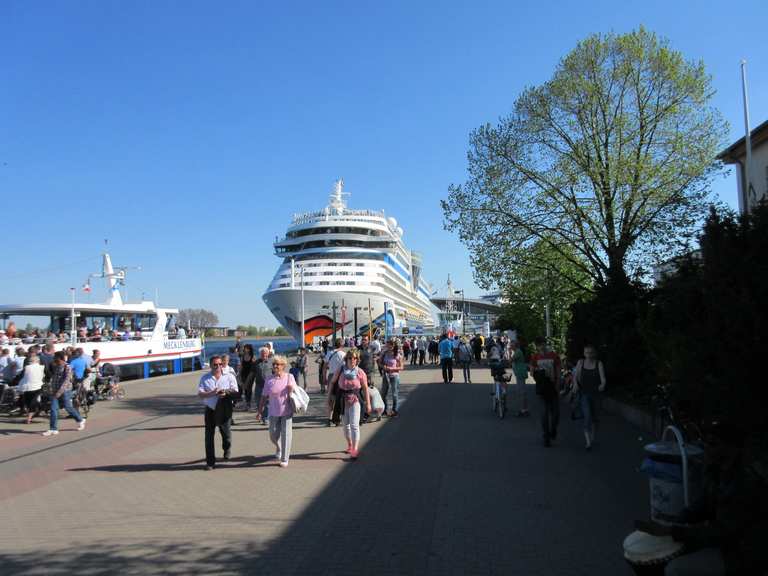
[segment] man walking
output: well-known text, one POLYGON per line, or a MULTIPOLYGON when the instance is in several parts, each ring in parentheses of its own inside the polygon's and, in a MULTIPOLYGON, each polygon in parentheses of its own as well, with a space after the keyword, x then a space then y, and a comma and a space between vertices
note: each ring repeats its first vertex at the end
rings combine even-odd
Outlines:
POLYGON ((558 354, 549 348, 544 337, 537 337, 535 341, 537 352, 531 356, 531 372, 536 382, 536 392, 540 399, 542 414, 542 430, 544 446, 549 447, 552 440, 556 439, 559 420, 559 398, 561 362, 558 354))
POLYGON ((331 384, 336 373, 340 371, 345 362, 345 352, 343 346, 344 342, 342 338, 336 338, 334 342, 334 350, 328 352, 326 356, 326 374, 327 392, 329 396, 329 412, 327 425, 330 426, 333 422, 333 405, 332 401, 334 397, 333 392, 331 389, 331 384))
POLYGON ((62 402, 65 409, 78 423, 78 431, 82 431, 85 427, 86 421, 73 406, 71 397, 72 391, 73 372, 71 367, 66 362, 66 357, 63 351, 59 351, 54 354, 54 358, 50 385, 51 401, 49 430, 43 432, 43 436, 50 436, 58 434, 58 415, 60 402, 62 402))
POLYGON ((211 357, 210 362, 211 371, 201 377, 198 388, 198 396, 205 405, 204 421, 205 425, 205 442, 206 470, 213 470, 216 464, 214 441, 215 428, 218 426, 222 438, 223 456, 225 461, 230 458, 231 440, 232 398, 238 396, 238 388, 236 378, 230 373, 223 373, 223 362, 220 356, 216 355, 211 357))
MULTIPOLYGON (((264 386, 266 382, 272 375, 272 360, 269 353, 271 351, 266 347, 261 347, 259 351, 260 356, 256 363, 254 375, 254 393, 253 397, 259 399, 262 395, 264 386)), ((268 416, 268 405, 262 415, 261 423, 266 425, 268 416)))
POLYGON ((446 384, 452 382, 453 378, 453 368, 454 348, 452 339, 447 334, 443 334, 439 343, 438 348, 440 359, 440 363, 442 371, 443 382, 446 384))

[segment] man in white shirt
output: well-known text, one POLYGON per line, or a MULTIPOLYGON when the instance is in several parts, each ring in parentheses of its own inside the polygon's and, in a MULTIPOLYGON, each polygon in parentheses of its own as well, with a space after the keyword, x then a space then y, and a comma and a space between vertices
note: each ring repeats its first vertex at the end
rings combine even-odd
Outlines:
POLYGON ((216 355, 211 357, 210 362, 211 371, 201 377, 198 388, 198 396, 203 402, 205 406, 205 436, 206 470, 213 470, 216 463, 214 441, 215 429, 217 425, 221 435, 225 461, 230 458, 231 438, 231 423, 232 409, 231 399, 238 396, 238 387, 235 377, 228 373, 222 373, 223 363, 221 356, 216 355))

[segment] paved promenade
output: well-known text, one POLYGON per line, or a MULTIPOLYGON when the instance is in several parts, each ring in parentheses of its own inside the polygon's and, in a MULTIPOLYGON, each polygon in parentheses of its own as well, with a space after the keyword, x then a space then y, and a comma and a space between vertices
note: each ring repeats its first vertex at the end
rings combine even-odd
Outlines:
POLYGON ((442 385, 438 368, 408 369, 403 376, 404 403, 399 419, 364 425, 361 458, 353 463, 346 458, 341 430, 324 426, 319 395, 313 393, 311 414, 295 419, 293 455, 288 469, 276 467, 266 429, 249 413, 236 413, 231 461, 210 472, 204 472, 202 410, 194 395, 199 373, 125 383, 128 399, 96 404, 85 432, 76 432, 72 419, 61 420, 59 436, 45 439, 39 434, 48 427, 42 418, 28 427, 17 418, 0 417, 0 574, 216 574, 449 575, 622 575, 631 573, 622 558, 621 543, 636 518, 647 515, 647 483, 637 470, 643 452, 637 432, 606 414, 596 449, 585 453, 578 422, 572 422, 564 405, 559 439, 551 449, 541 447, 537 418, 500 420, 490 413, 488 369, 474 371, 474 385, 442 385))

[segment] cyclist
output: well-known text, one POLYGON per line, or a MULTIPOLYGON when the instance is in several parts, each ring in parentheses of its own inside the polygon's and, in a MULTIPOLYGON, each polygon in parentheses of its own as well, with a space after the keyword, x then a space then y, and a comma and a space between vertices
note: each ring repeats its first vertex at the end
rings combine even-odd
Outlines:
POLYGON ((499 338, 492 339, 488 344, 487 352, 487 356, 491 373, 494 383, 494 394, 501 396, 505 396, 507 391, 507 384, 504 378, 505 373, 504 362, 504 346, 499 338))

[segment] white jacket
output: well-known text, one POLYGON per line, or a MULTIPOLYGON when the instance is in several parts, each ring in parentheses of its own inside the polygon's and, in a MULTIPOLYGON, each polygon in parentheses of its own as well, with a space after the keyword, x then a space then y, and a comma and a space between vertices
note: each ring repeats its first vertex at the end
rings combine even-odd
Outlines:
POLYGON ((291 394, 290 398, 294 411, 293 409, 294 414, 303 414, 308 409, 310 398, 304 389, 297 385, 295 385, 291 394))

